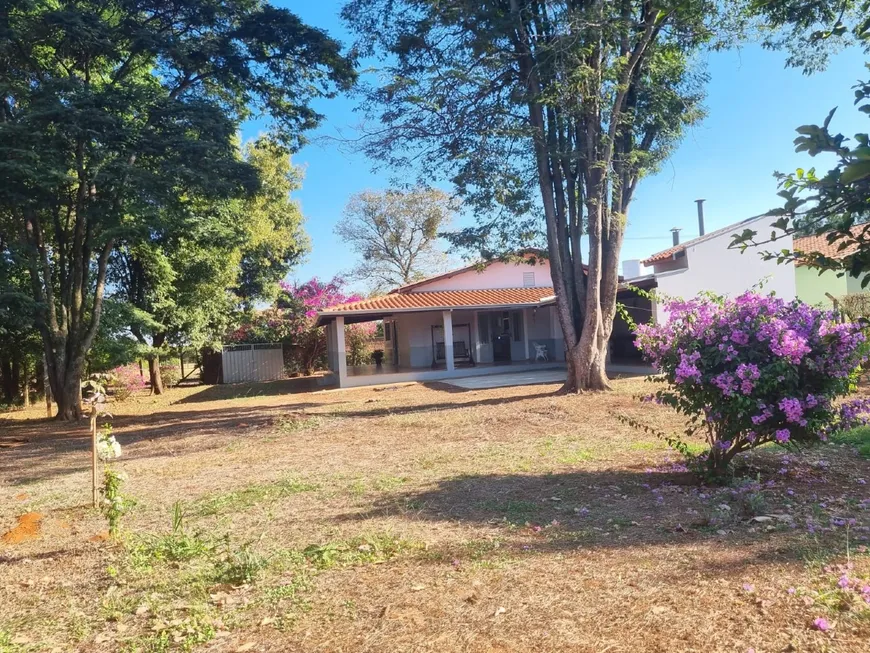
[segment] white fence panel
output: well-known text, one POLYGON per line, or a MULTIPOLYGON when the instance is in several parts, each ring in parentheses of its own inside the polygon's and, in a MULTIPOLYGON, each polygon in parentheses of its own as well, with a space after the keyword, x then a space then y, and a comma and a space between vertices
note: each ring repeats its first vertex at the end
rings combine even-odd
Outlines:
POLYGON ((276 380, 284 378, 284 370, 283 349, 281 344, 255 344, 252 351, 253 361, 253 372, 255 381, 261 381, 276 380))
POLYGON ((284 379, 283 350, 281 343, 274 344, 234 345, 225 346, 222 351, 223 383, 257 382, 284 379))

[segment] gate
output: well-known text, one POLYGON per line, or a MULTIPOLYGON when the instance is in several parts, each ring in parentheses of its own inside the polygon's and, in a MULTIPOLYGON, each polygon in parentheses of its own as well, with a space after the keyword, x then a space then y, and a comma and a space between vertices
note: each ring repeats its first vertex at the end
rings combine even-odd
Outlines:
POLYGON ((257 382, 284 379, 283 347, 281 343, 271 343, 269 344, 235 345, 224 346, 222 352, 223 383, 257 382))

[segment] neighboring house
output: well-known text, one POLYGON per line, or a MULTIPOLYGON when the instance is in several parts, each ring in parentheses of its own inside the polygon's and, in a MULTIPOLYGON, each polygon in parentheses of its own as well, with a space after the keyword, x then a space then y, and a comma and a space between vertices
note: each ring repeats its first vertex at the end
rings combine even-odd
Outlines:
MULTIPOLYGON (((327 327, 328 358, 334 381, 344 387, 390 382, 434 380, 507 371, 503 367, 510 364, 511 370, 561 365, 565 358, 563 339, 555 312, 555 299, 548 261, 530 257, 526 262, 514 263, 495 262, 465 267, 395 289, 389 294, 327 309, 319 313, 318 322, 327 327), (382 319, 384 326, 384 365, 347 367, 344 325, 382 319)), ((622 319, 617 318, 611 343, 612 354, 636 361, 640 358, 633 346, 633 338, 622 319)), ((640 298, 630 289, 622 288, 621 298, 639 322, 649 321, 652 311, 649 300, 640 298)), ((647 278, 637 284, 648 289, 654 287, 654 280, 647 278)))
MULTIPOLYGON (((791 264, 779 264, 775 261, 766 261, 751 248, 742 253, 739 249, 728 249, 734 235, 750 227, 764 235, 771 220, 770 216, 761 216, 742 221, 682 243, 676 242, 672 247, 651 256, 642 262, 644 266, 653 268, 657 289, 657 294, 664 298, 670 297, 691 298, 703 291, 734 297, 763 283, 763 292, 774 292, 777 296, 790 301, 796 297, 795 271, 791 264)), ((793 248, 791 235, 776 240, 776 248, 793 248)), ((667 317, 659 304, 656 309, 656 320, 661 321, 667 317)))
MULTIPOLYGON (((821 273, 816 269, 811 268, 804 264, 796 263, 795 270, 797 297, 807 304, 831 309, 833 303, 830 298, 838 299, 846 295, 864 292, 866 290, 861 287, 863 276, 858 278, 845 274, 838 276, 837 272, 828 270, 821 273)), ((841 241, 830 244, 825 234, 813 236, 794 238, 794 250, 800 253, 818 252, 831 259, 842 259, 855 251, 855 246, 839 249, 841 241)), ((865 224, 852 229, 863 229, 865 224)))

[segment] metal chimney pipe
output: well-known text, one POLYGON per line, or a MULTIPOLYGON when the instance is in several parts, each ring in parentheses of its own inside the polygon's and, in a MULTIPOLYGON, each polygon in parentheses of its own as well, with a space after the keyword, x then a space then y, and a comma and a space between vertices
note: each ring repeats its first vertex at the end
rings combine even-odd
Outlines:
POLYGON ((697 199, 695 201, 697 205, 697 210, 699 230, 699 235, 701 236, 705 235, 704 209, 703 206, 705 199, 697 199))
POLYGON ((679 233, 682 230, 679 228, 673 228, 671 229, 673 240, 673 246, 677 246, 680 242, 680 238, 679 233))

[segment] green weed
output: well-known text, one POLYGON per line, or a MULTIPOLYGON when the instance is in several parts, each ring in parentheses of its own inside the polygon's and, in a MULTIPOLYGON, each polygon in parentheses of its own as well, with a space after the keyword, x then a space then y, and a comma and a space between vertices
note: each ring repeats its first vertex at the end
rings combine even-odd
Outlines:
POLYGON ((576 450, 568 452, 559 457, 558 461, 563 464, 577 464, 594 460, 595 456, 589 449, 577 449, 576 450))
POLYGON ((214 552, 215 546, 199 533, 189 533, 184 526, 184 514, 180 503, 176 502, 173 508, 172 530, 168 535, 144 537, 134 540, 128 548, 133 566, 137 568, 147 568, 158 562, 182 562, 209 555, 214 552))
POLYGON ((228 543, 224 556, 216 566, 215 581, 235 585, 250 584, 257 580, 265 569, 269 566, 269 560, 254 550, 249 542, 236 549, 230 548, 228 543))
POLYGON ((831 443, 842 444, 848 444, 857 448, 859 455, 865 458, 870 458, 870 426, 863 426, 851 430, 834 434, 831 438, 831 443))
POLYGON ((292 477, 270 483, 256 484, 228 493, 205 497, 194 504, 193 511, 197 516, 207 516, 240 511, 256 505, 262 502, 273 501, 296 494, 320 489, 318 485, 301 481, 292 477))
POLYGON ((306 559, 318 569, 327 569, 337 566, 348 566, 371 563, 378 563, 390 560, 409 550, 417 550, 423 548, 421 543, 406 540, 387 533, 380 533, 308 546, 302 552, 306 559))
POLYGON ((275 421, 275 426, 278 432, 285 434, 289 434, 316 428, 322 424, 323 420, 320 416, 313 416, 302 413, 290 413, 278 416, 275 421))

